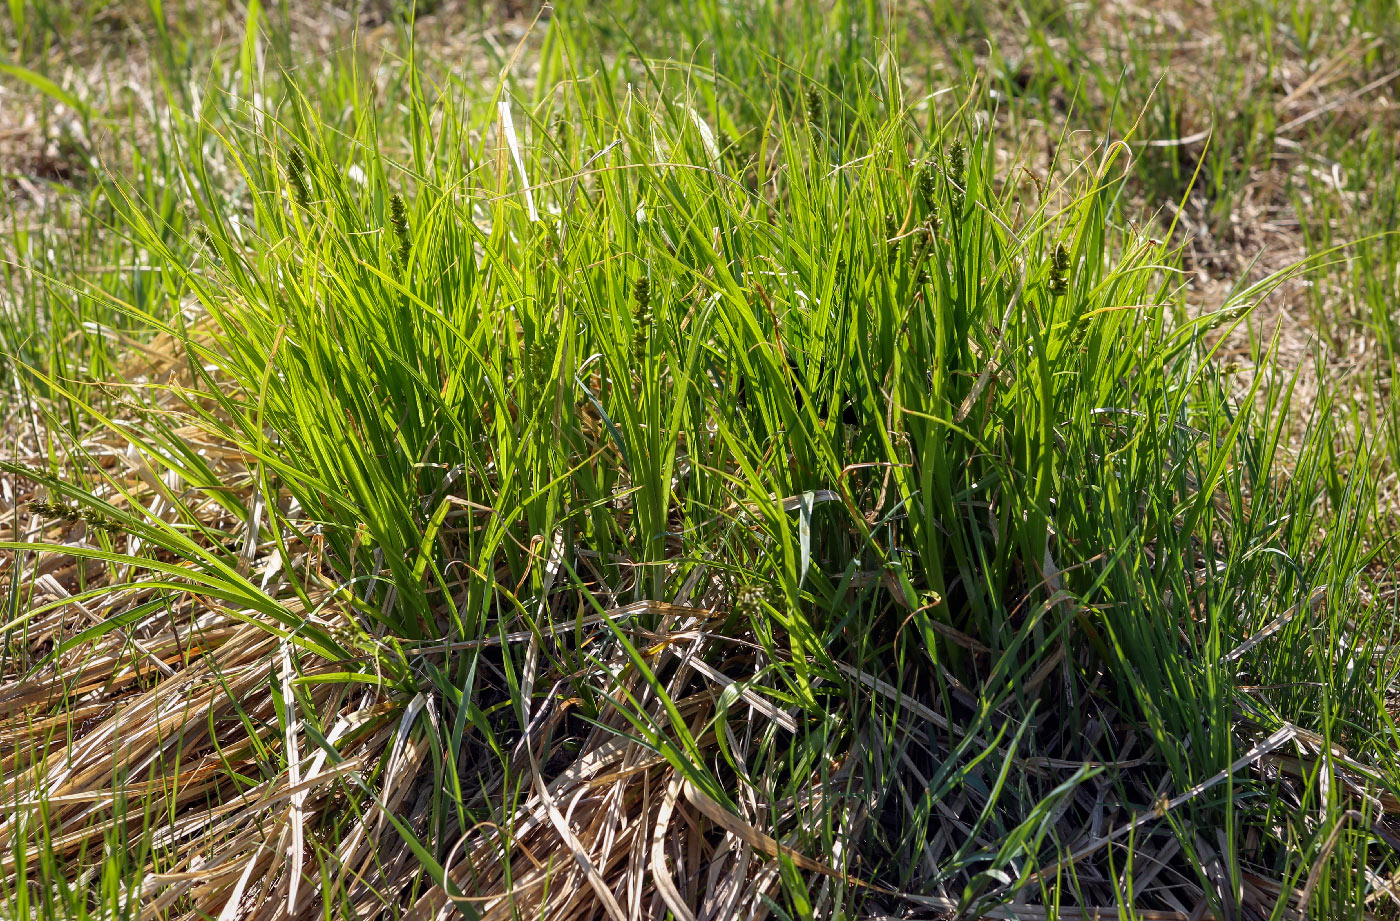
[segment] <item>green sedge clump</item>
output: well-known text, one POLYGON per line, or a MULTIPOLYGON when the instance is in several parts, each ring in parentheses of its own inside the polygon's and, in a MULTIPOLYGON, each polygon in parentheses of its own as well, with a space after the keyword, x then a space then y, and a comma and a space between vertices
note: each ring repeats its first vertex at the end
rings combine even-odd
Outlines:
POLYGON ((1054 295, 1063 295, 1068 291, 1070 279, 1070 253, 1063 243, 1058 243, 1051 258, 1047 290, 1054 295))
POLYGON ((397 241, 396 262, 402 267, 407 267, 412 248, 412 239, 406 204, 401 195, 395 194, 391 197, 390 206, 390 223, 397 241))
POLYGON ((654 318, 651 308, 651 284, 648 276, 642 275, 635 280, 632 293, 633 303, 633 321, 634 333, 632 350, 634 358, 640 358, 645 352, 654 318))
POLYGON ((307 163, 304 155, 298 146, 294 146, 289 150, 287 169, 287 179, 293 191, 294 200, 300 207, 307 208, 310 203, 310 190, 307 178, 307 163))

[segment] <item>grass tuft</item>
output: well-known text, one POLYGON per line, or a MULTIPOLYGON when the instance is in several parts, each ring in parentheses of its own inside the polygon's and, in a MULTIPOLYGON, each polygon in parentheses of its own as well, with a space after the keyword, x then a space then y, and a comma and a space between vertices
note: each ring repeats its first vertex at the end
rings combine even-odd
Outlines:
MULTIPOLYGON (((0 662, 0 914, 18 917, 243 918, 415 917, 806 918, 907 917, 1379 918, 1394 915, 1400 743, 1394 712, 1393 407, 1351 398, 1322 353, 1305 369, 1258 319, 1301 281, 1370 269, 1353 293, 1387 344, 1368 382, 1388 386, 1387 237, 1358 212, 1351 247, 1329 217, 1301 261, 1248 267, 1205 309, 1192 228, 1218 237, 1244 180, 1219 157, 1171 164, 1200 110, 1140 89, 1162 21, 1132 35, 1124 67, 1060 51, 1097 30, 1087 10, 1026 6, 1019 69, 997 49, 980 61, 967 37, 996 31, 995 12, 946 3, 915 14, 866 5, 687 2, 671 6, 562 4, 502 41, 435 50, 430 19, 383 27, 379 54, 311 55, 283 12, 250 8, 231 46, 203 49, 152 6, 158 88, 144 121, 90 113, 129 143, 33 223, 10 220, 4 398, 0 662)), ((32 50, 95 15, 74 2, 46 21, 15 3, 16 46, 32 50)), ((1253 164, 1275 116, 1219 130, 1253 164)), ((1285 41, 1320 48, 1319 25, 1300 6, 1285 41)), ((1237 9, 1252 36, 1274 37, 1275 13, 1237 9)))

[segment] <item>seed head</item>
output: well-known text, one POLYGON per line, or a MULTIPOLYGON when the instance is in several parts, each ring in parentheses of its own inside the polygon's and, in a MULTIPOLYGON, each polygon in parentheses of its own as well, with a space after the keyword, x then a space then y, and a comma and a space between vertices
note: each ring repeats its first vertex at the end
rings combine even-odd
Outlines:
POLYGON ((1066 293, 1069 289, 1071 256, 1068 250, 1063 243, 1057 243, 1051 259, 1047 290, 1054 295, 1061 295, 1066 293))
POLYGON ((962 185, 965 177, 966 159, 966 147, 961 140, 954 140, 949 146, 947 151, 948 167, 948 175, 957 185, 962 185))
POLYGON ((114 520, 103 514, 94 510, 88 509, 81 513, 82 520, 93 530, 106 532, 112 534, 119 533, 122 529, 114 520))
POLYGON ((31 501, 29 505, 30 510, 41 517, 53 521, 61 520, 71 523, 78 521, 81 517, 81 511, 75 506, 60 502, 31 501))
POLYGON ((891 265, 896 261, 899 252, 900 242, 897 238, 899 234, 899 221, 892 215, 886 215, 884 231, 888 254, 888 260, 891 265))
POLYGON ((824 112, 824 105, 822 96, 820 90, 814 86, 809 88, 806 97, 806 111, 809 122, 818 123, 823 120, 824 112))
POLYGON ((966 160, 966 146, 959 140, 955 140, 949 146, 947 151, 949 190, 949 200, 952 209, 956 215, 962 212, 965 200, 966 160))
POLYGON ((33 501, 29 503, 30 510, 41 517, 51 521, 61 521, 71 525, 81 521, 85 522, 91 530, 117 533, 124 530, 118 523, 101 512, 91 509, 85 509, 73 504, 58 502, 33 501))
POLYGON ((184 210, 186 225, 196 244, 205 254, 213 258, 217 258, 217 249, 214 241, 206 225, 202 222, 197 208, 190 204, 184 210))
POLYGON ((767 593, 762 586, 748 585, 739 589, 736 593, 733 608, 735 615, 746 618, 752 618, 761 615, 761 605, 767 599, 767 593))
POLYGON ((304 208, 308 207, 310 202, 310 191, 307 179, 307 165, 304 155, 299 147, 293 145, 288 153, 287 175, 297 204, 304 208))
POLYGON ((929 209, 936 209, 936 181, 933 163, 926 161, 921 165, 917 178, 918 191, 929 209))
POLYGON ((395 194, 391 197, 390 206, 390 223, 394 231, 398 245, 396 256, 397 261, 400 267, 407 267, 412 248, 412 239, 406 205, 401 195, 395 194))
POLYGON ((651 283, 647 276, 641 275, 636 278, 633 287, 633 318, 634 334, 632 351, 634 358, 639 359, 645 354, 646 348, 654 318, 651 308, 651 283))
POLYGON ((548 381, 552 363, 552 351, 543 341, 537 341, 528 345, 525 350, 525 360, 527 381, 535 391, 543 390, 548 381))

